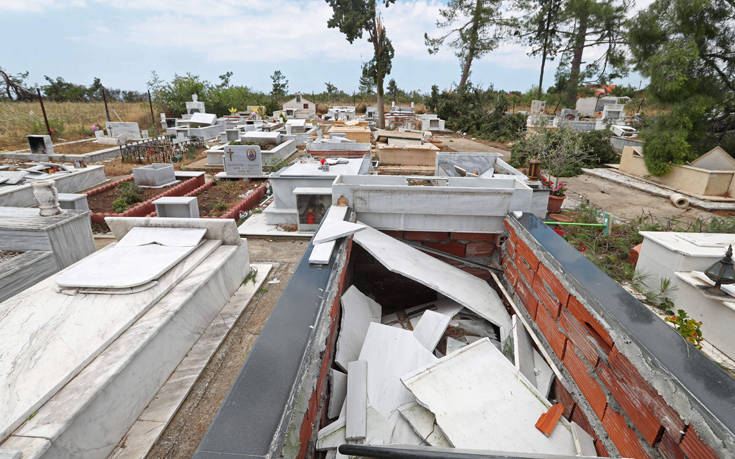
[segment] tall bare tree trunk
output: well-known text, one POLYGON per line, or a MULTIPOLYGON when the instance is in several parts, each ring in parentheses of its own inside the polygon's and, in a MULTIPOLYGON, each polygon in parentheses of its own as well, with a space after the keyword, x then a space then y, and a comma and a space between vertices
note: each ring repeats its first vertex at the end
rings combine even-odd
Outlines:
POLYGON ((580 17, 573 50, 573 57, 571 62, 570 75, 567 87, 567 91, 566 100, 570 107, 575 105, 576 101, 579 83, 579 77, 581 70, 582 59, 585 45, 589 15, 585 14, 580 17))
POLYGON ((553 9, 554 5, 553 6, 554 0, 550 0, 547 14, 546 23, 544 31, 544 41, 542 53, 542 60, 540 72, 539 82, 537 95, 537 99, 541 99, 543 92, 543 80, 548 49, 549 44, 548 43, 550 30, 550 23, 553 9))
POLYGON ((385 128, 384 105, 384 91, 383 87, 384 75, 378 75, 376 81, 377 105, 378 116, 377 125, 378 128, 383 129, 385 128))
POLYGON ((466 55, 463 64, 461 78, 458 87, 458 91, 463 91, 470 74, 471 65, 474 59, 476 52, 479 28, 479 17, 485 0, 476 0, 475 3, 472 26, 470 30, 469 42, 466 55))

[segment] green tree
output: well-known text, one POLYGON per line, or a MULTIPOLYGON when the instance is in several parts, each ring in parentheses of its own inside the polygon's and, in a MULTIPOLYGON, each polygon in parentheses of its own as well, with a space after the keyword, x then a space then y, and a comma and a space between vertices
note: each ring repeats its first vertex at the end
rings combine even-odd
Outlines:
POLYGON ((529 56, 541 56, 541 65, 536 98, 541 99, 543 92, 543 84, 546 62, 555 58, 561 46, 561 37, 559 31, 559 27, 562 16, 562 6, 563 0, 516 0, 514 7, 526 14, 511 19, 508 23, 514 31, 514 35, 530 47, 529 56))
POLYGON ((400 91, 395 80, 394 79, 390 79, 387 86, 388 95, 389 95, 392 101, 397 101, 399 95, 399 91, 400 91))
POLYGON ((200 79, 200 77, 189 73, 182 75, 175 75, 171 82, 167 83, 161 80, 154 71, 152 77, 148 84, 157 105, 171 115, 178 116, 186 112, 185 102, 192 100, 192 95, 196 94, 203 100, 205 100, 205 91, 208 87, 208 83, 200 79))
POLYGON ((329 101, 332 101, 335 95, 339 92, 337 87, 333 84, 330 82, 325 82, 327 96, 329 101))
POLYGON ((438 102, 439 96, 439 89, 438 85, 432 85, 431 90, 430 97, 429 97, 427 102, 429 107, 432 112, 436 113, 437 109, 438 102))
POLYGON ((498 45, 501 36, 499 25, 503 23, 500 6, 503 0, 449 0, 447 7, 440 10, 440 19, 435 23, 440 35, 432 38, 425 32, 424 37, 429 54, 436 54, 442 45, 446 44, 456 50, 455 54, 461 60, 461 75, 458 90, 464 90, 470 74, 473 61, 494 50, 498 45))
MULTIPOLYGON (((328 28, 338 28, 346 37, 349 43, 353 43, 357 39, 362 38, 363 34, 367 34, 367 39, 373 46, 373 57, 366 65, 363 70, 364 74, 372 78, 375 84, 377 93, 378 123, 379 128, 385 128, 384 113, 384 93, 383 84, 386 75, 390 74, 394 49, 388 37, 381 18, 377 10, 376 0, 324 0, 332 9, 332 16, 328 21, 328 28)), ((381 2, 386 8, 396 0, 385 0, 381 2)))
POLYGON ((634 66, 643 75, 650 78, 648 93, 657 101, 673 105, 671 112, 652 117, 641 131, 641 136, 645 139, 644 154, 647 167, 653 175, 663 175, 670 171, 671 163, 683 163, 700 155, 718 143, 731 153, 735 151, 735 37, 732 21, 735 16, 735 3, 730 0, 656 0, 647 9, 640 12, 630 23, 628 38, 634 66))
POLYGON ((6 97, 11 100, 33 100, 35 96, 34 92, 27 85, 25 80, 29 77, 29 72, 23 72, 13 75, 6 72, 0 67, 0 98, 6 97))
POLYGON ((366 66, 367 65, 363 64, 361 76, 359 82, 359 90, 363 97, 371 95, 375 92, 373 90, 374 88, 374 79, 370 75, 366 74, 366 66))
POLYGON ((275 70, 271 76, 272 84, 272 89, 270 94, 276 103, 281 99, 285 97, 288 89, 288 81, 283 73, 279 70, 275 70))
POLYGON ((219 88, 226 88, 230 87, 230 82, 232 75, 233 77, 233 72, 228 70, 225 74, 219 75, 220 82, 218 85, 219 88))

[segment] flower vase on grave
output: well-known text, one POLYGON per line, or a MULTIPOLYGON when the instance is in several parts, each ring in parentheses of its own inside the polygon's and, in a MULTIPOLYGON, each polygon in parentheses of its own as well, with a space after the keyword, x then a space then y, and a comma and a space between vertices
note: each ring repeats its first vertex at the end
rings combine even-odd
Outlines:
POLYGON ((33 193, 35 198, 39 204, 40 212, 40 216, 44 217, 56 215, 62 212, 58 201, 58 194, 53 180, 38 180, 33 182, 32 183, 33 193))

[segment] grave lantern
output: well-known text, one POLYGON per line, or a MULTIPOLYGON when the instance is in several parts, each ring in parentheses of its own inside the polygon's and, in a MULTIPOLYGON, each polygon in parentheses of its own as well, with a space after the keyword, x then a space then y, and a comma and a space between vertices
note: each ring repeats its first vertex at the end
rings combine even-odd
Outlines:
POLYGON ((719 289, 721 285, 731 284, 735 283, 735 271, 732 259, 732 245, 730 245, 724 257, 716 262, 705 271, 706 276, 710 279, 715 282, 714 289, 719 289))

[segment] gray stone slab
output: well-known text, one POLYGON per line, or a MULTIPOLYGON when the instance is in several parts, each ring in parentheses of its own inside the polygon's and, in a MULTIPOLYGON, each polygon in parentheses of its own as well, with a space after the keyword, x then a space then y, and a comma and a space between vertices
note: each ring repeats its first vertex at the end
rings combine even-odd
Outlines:
POLYGON ((330 419, 334 419, 339 416, 344 404, 347 388, 347 375, 339 370, 331 369, 329 371, 329 381, 330 393, 328 405, 328 412, 327 414, 330 419))
POLYGON ((382 314, 382 306, 362 293, 354 285, 349 287, 341 297, 342 315, 339 335, 337 339, 334 363, 345 371, 349 363, 358 359, 371 322, 380 322, 382 314))
POLYGON ((353 361, 348 364, 347 384, 347 388, 345 400, 345 438, 348 440, 361 440, 365 439, 367 431, 367 385, 368 365, 367 361, 361 360, 353 361))
POLYGON ((443 335, 451 319, 450 316, 429 310, 423 312, 418 322, 414 328, 413 333, 417 340, 429 350, 433 351, 436 346, 443 335))

